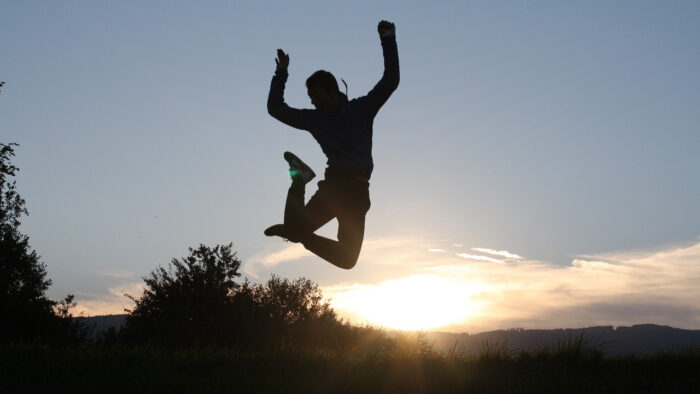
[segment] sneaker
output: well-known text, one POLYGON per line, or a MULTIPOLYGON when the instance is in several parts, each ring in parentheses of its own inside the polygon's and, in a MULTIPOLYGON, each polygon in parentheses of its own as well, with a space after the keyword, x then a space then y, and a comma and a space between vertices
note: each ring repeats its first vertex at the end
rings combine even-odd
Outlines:
POLYGON ((271 226, 264 230, 264 234, 267 236, 278 236, 288 241, 296 243, 300 242, 300 239, 292 234, 288 231, 285 225, 281 224, 278 224, 271 226))
POLYGON ((289 164, 289 172, 291 177, 293 181, 299 181, 305 184, 312 180, 315 176, 314 171, 300 159, 292 153, 287 151, 288 152, 284 152, 284 158, 289 164))

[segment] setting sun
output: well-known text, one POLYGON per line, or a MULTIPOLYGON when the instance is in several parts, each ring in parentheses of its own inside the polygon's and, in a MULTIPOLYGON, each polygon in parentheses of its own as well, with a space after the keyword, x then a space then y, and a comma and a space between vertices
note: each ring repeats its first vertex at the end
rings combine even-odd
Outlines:
POLYGON ((328 289, 333 307, 354 315, 358 320, 378 326, 406 330, 432 329, 469 320, 481 307, 480 303, 472 298, 486 289, 485 285, 477 283, 465 284, 434 275, 415 275, 409 277, 381 282, 375 285, 353 285, 328 289))

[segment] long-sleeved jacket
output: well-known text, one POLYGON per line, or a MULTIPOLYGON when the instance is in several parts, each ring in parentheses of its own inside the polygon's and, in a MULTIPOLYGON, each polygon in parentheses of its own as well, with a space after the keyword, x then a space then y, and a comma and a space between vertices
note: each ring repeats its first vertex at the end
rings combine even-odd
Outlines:
POLYGON ((381 37, 384 61, 384 72, 382 78, 367 95, 349 101, 345 95, 340 92, 340 99, 334 111, 324 112, 313 109, 294 109, 284 102, 284 90, 288 75, 287 69, 278 67, 272 79, 267 105, 269 114, 283 123, 298 129, 309 131, 320 145, 327 158, 326 177, 335 172, 341 172, 369 179, 373 170, 372 147, 373 122, 377 113, 399 84, 399 65, 396 39, 394 33, 381 37))

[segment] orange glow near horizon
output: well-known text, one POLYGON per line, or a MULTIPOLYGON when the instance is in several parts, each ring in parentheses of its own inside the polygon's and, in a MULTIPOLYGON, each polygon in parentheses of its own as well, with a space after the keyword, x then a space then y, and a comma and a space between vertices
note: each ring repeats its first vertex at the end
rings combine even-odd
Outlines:
POLYGON ((480 302, 474 300, 473 297, 486 289, 485 285, 476 283, 466 284, 435 275, 415 275, 404 278, 385 281, 375 285, 356 285, 326 289, 331 294, 331 304, 336 309, 347 312, 366 322, 376 326, 405 330, 417 330, 432 329, 468 321, 482 306, 480 302))

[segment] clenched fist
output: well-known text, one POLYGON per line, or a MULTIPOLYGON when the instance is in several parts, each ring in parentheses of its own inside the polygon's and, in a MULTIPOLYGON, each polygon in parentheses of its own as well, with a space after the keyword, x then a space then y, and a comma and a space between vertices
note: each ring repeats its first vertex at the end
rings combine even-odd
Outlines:
POLYGON ((378 32, 381 37, 392 34, 395 34, 395 24, 385 20, 383 20, 378 23, 378 32))

